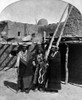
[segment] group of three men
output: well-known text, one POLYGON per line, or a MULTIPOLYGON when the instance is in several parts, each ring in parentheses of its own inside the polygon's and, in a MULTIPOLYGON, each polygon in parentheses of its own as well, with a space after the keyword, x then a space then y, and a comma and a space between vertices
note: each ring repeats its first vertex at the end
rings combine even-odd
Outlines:
MULTIPOLYGON (((27 45, 19 46, 18 50, 14 54, 18 56, 17 57, 16 67, 18 67, 18 91, 22 91, 23 92, 29 93, 30 90, 33 90, 37 89, 41 91, 46 91, 44 90, 53 91, 57 92, 60 88, 61 90, 61 83, 60 68, 60 60, 59 62, 55 60, 56 58, 57 57, 58 59, 60 55, 59 52, 56 57, 55 57, 55 59, 51 59, 53 58, 49 56, 48 62, 46 61, 44 55, 45 57, 45 53, 44 46, 42 44, 38 44, 32 43, 31 45, 27 45)), ((10 53, 13 54, 12 52, 10 53)))

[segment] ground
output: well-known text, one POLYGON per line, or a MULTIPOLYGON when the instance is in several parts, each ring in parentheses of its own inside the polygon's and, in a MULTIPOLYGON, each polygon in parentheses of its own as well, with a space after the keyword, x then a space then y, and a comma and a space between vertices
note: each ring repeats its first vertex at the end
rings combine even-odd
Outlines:
POLYGON ((62 85, 62 89, 58 92, 60 93, 52 93, 46 92, 48 93, 44 92, 34 91, 36 92, 30 91, 31 92, 27 94, 23 93, 17 93, 15 92, 16 88, 17 83, 16 85, 17 77, 16 79, 17 75, 16 72, 16 68, 13 68, 7 71, 0 71, 0 100, 44 100, 42 99, 47 100, 82 100, 82 87, 78 85, 70 84, 68 83, 67 85, 63 84, 62 85))

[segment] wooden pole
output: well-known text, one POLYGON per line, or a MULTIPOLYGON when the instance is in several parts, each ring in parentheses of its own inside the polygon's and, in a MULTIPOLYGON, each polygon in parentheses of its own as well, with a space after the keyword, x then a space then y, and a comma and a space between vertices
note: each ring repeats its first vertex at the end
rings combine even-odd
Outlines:
POLYGON ((66 73, 65 84, 69 83, 68 82, 69 75, 68 66, 68 62, 69 50, 69 46, 67 44, 66 50, 66 54, 65 67, 66 73))
MULTIPOLYGON (((73 6, 71 6, 70 10, 65 21, 63 25, 63 28, 62 29, 59 37, 56 44, 56 47, 59 48, 59 46, 62 36, 64 32, 63 32, 66 24, 68 20, 70 14, 72 10, 73 6)), ((56 51, 53 55, 53 58, 57 53, 56 51)))
POLYGON ((7 24, 7 37, 8 35, 8 29, 9 31, 8 26, 8 21, 7 24))
POLYGON ((71 7, 68 14, 66 19, 63 25, 63 28, 62 29, 59 37, 56 45, 58 47, 62 37, 65 26, 68 20, 70 14, 72 10, 73 6, 71 6, 71 7))
POLYGON ((46 41, 46 32, 44 30, 44 34, 43 38, 44 44, 46 41))
POLYGON ((23 44, 28 45, 32 45, 32 42, 2 42, 4 41, 0 42, 0 44, 4 44, 13 45, 25 45, 23 44))
POLYGON ((56 35, 60 25, 65 13, 68 7, 68 3, 61 17, 57 27, 53 35, 51 40, 47 51, 46 52, 45 57, 46 61, 48 57, 52 46, 52 44, 54 40, 54 38, 56 35))
POLYGON ((25 23, 24 25, 24 36, 28 35, 27 34, 26 31, 26 27, 27 27, 25 23))

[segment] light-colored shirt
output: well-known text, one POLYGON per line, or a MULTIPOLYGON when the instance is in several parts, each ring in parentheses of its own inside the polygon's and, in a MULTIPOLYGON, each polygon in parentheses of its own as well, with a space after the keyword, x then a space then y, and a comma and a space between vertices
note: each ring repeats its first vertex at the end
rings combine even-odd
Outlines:
POLYGON ((25 52, 21 51, 18 53, 17 58, 16 65, 14 66, 19 66, 20 58, 22 62, 23 61, 26 62, 27 60, 27 49, 25 52))

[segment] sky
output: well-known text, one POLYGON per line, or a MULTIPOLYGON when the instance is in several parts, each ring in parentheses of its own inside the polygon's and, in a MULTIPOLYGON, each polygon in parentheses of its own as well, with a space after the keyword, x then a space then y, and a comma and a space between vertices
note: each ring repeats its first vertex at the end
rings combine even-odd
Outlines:
MULTIPOLYGON (((67 3, 63 2, 60 0, 0 0, 0 21, 5 20, 9 20, 21 22, 26 23, 30 23, 34 24, 37 22, 34 20, 38 20, 42 18, 43 18, 47 19, 49 23, 55 23, 59 21, 62 14, 67 5, 67 3), (7 6, 8 5, 10 6, 7 6)), ((81 0, 62 0, 65 1, 71 2, 75 4, 77 3, 76 7, 77 5, 78 7, 78 5, 80 1, 81 0)), ((63 21, 64 21, 67 15, 67 10, 63 19, 63 21)))
MULTIPOLYGON (((5 20, 9 20, 21 22, 26 23, 30 23, 35 24, 35 20, 39 20, 39 19, 43 18, 47 19, 49 23, 53 23, 58 22, 67 4, 67 3, 62 2, 58 0, 19 0, 19 2, 16 2, 17 0, 4 0, 4 2, 2 2, 2 6, 3 5, 5 9, 3 9, 3 10, 2 9, 3 7, 1 8, 0 6, 0 12, 1 10, 3 11, 1 13, 0 16, 0 21, 5 20), (9 5, 11 2, 12 1, 13 4, 9 5), (8 4, 9 6, 6 5, 8 4), (14 2, 16 3, 13 3, 14 2)), ((67 13, 64 15, 67 16, 67 13)))
POLYGON ((4 8, 10 4, 15 2, 20 0, 0 0, 0 14, 1 12, 4 8))
POLYGON ((75 6, 81 13, 82 15, 82 0, 62 0, 69 3, 75 6))

